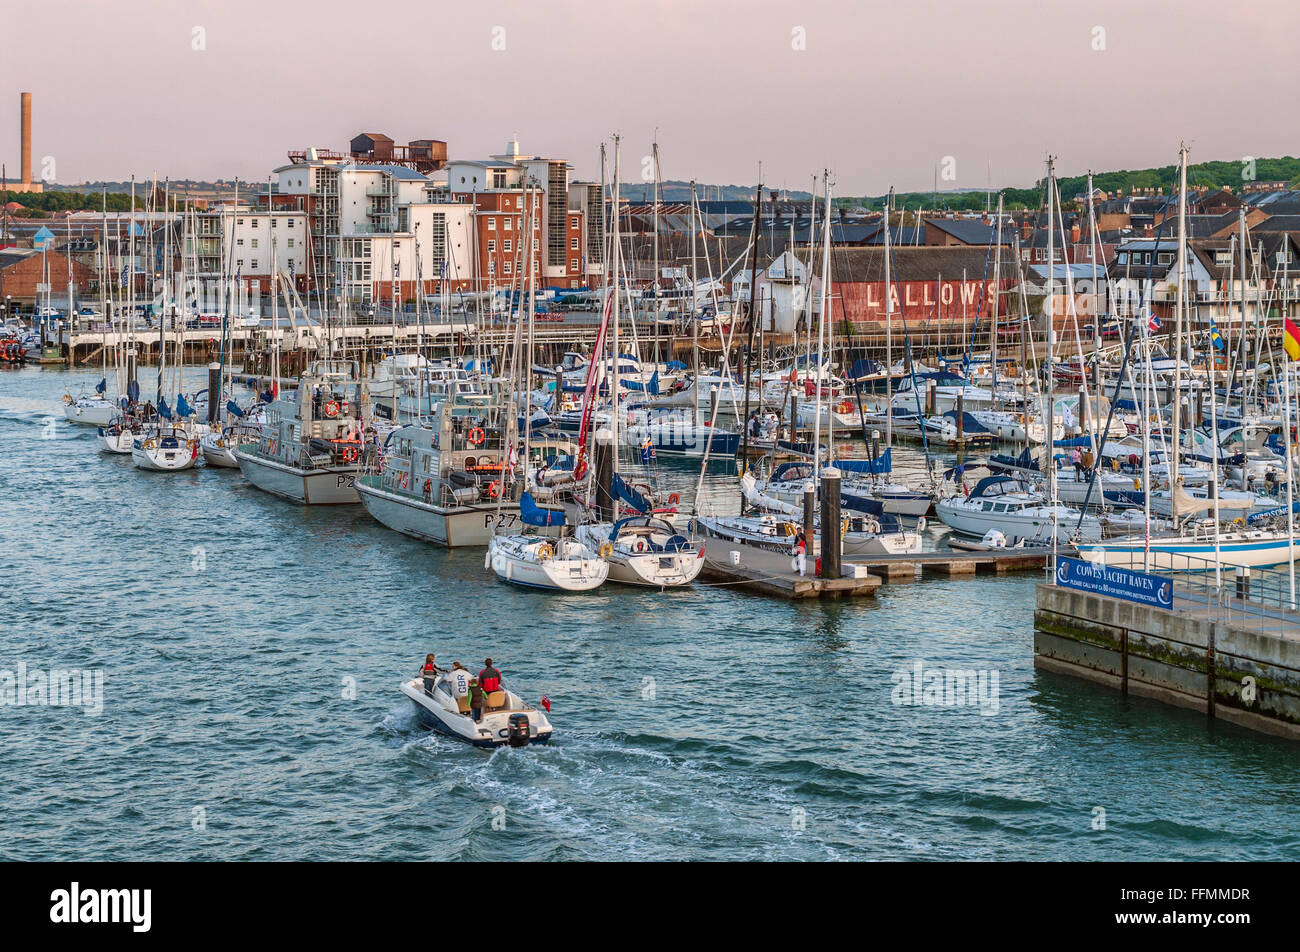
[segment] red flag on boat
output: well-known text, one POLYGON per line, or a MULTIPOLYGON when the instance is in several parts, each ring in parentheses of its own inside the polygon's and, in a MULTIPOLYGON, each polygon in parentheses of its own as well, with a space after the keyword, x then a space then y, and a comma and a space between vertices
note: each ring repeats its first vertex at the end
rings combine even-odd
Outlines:
POLYGON ((546 694, 542 694, 540 702, 541 706, 542 706, 548 714, 551 710, 551 703, 549 698, 546 694))

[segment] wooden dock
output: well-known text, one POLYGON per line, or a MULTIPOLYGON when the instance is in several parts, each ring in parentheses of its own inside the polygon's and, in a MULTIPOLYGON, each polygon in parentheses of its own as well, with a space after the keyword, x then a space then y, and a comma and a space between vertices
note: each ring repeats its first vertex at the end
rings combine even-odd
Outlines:
POLYGON ((1051 555, 1046 551, 991 550, 936 552, 914 554, 861 556, 843 559, 847 575, 837 579, 822 579, 814 575, 815 558, 808 558, 807 575, 801 577, 791 569, 792 557, 788 554, 739 543, 711 539, 706 547, 705 562, 701 575, 710 581, 784 598, 835 598, 874 595, 881 585, 915 580, 928 576, 959 578, 1024 571, 1042 571, 1051 555), (732 552, 739 552, 739 565, 732 562, 732 552))
POLYGON ((862 556, 845 557, 845 562, 861 566, 888 582, 911 581, 925 576, 964 577, 979 574, 1003 574, 1011 572, 1044 570, 1051 552, 1043 551, 1025 552, 1012 549, 996 550, 933 552, 913 554, 862 556))
POLYGON ((705 551, 705 563, 701 576, 715 584, 732 586, 771 596, 790 599, 859 597, 874 595, 883 580, 864 571, 835 579, 821 579, 813 575, 814 559, 808 558, 807 575, 802 576, 791 570, 792 560, 790 555, 739 543, 710 540, 705 551), (739 564, 732 564, 732 552, 739 552, 739 564))

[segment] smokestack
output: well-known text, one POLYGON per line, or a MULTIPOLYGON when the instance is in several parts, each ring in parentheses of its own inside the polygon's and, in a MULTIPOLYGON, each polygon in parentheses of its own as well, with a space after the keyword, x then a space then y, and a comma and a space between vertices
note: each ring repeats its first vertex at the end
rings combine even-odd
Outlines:
POLYGON ((20 96, 21 106, 21 183, 31 185, 31 92, 22 92, 20 96))

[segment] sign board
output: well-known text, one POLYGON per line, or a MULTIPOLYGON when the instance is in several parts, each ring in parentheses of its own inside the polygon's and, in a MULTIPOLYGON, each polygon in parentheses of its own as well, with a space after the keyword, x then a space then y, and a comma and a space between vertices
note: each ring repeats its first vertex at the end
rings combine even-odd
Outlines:
POLYGON ((1057 564, 1056 581, 1059 586, 1094 594, 1109 596, 1164 609, 1172 609, 1172 581, 1161 576, 1072 558, 1060 557, 1057 564))

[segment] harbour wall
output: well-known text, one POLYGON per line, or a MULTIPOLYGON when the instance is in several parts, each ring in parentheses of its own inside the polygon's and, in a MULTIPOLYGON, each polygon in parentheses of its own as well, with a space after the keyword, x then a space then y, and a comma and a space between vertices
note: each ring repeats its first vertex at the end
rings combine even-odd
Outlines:
POLYGON ((1035 668, 1080 677, 1128 693, 1197 711, 1254 730, 1300 741, 1300 629, 1295 625, 1261 625, 1247 613, 1225 621, 1207 616, 1206 610, 1171 611, 1042 583, 1036 590, 1034 648, 1035 668))

